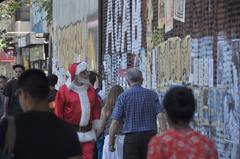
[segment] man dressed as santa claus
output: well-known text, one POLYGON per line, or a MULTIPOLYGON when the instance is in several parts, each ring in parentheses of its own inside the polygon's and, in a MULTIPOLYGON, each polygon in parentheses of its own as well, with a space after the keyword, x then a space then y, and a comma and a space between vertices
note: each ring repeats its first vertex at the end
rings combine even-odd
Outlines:
POLYGON ((64 84, 59 90, 56 96, 55 101, 55 114, 60 118, 74 126, 76 129, 80 143, 81 143, 83 159, 93 159, 94 150, 96 138, 96 131, 99 127, 100 109, 100 103, 97 95, 94 88, 89 84, 89 73, 87 70, 87 65, 86 61, 81 63, 74 63, 69 66, 69 72, 71 76, 71 82, 68 84, 64 84))

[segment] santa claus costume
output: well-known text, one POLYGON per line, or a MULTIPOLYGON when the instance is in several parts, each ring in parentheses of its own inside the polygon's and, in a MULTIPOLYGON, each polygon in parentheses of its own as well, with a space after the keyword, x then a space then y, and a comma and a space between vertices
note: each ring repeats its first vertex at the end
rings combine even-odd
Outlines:
POLYGON ((71 84, 64 84, 59 90, 56 96, 55 101, 55 114, 60 118, 74 126, 76 128, 79 140, 81 144, 82 152, 82 159, 93 159, 94 150, 96 138, 96 134, 95 130, 99 128, 100 122, 99 124, 100 112, 100 103, 97 95, 94 88, 90 84, 86 84, 78 86, 73 82, 75 75, 79 75, 79 74, 87 69, 87 63, 84 62, 80 63, 75 63, 69 66, 69 70, 71 77, 71 84))

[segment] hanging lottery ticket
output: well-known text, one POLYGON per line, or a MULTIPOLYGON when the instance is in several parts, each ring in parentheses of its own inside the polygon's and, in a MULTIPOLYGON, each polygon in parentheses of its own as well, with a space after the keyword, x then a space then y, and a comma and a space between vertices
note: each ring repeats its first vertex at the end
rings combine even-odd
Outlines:
POLYGON ((224 130, 225 140, 228 141, 232 143, 239 144, 240 134, 240 127, 239 125, 240 121, 240 117, 237 111, 236 110, 236 103, 234 100, 233 89, 230 89, 226 91, 223 98, 224 116, 224 130))
POLYGON ((166 33, 172 30, 173 28, 173 20, 174 14, 173 16, 174 12, 174 7, 173 0, 169 0, 165 1, 166 3, 166 18, 165 31, 166 33))
POLYGON ((189 47, 190 41, 190 36, 186 36, 185 38, 181 40, 181 43, 180 48, 181 46, 180 53, 180 77, 183 82, 187 82, 189 78, 190 72, 190 51, 189 47))
POLYGON ((165 9, 166 5, 165 4, 165 0, 158 0, 158 28, 161 29, 164 27, 165 23, 165 9))
POLYGON ((174 19, 175 19, 184 23, 185 21, 185 10, 186 0, 174 0, 174 19))
POLYGON ((152 63, 153 61, 152 65, 152 69, 151 67, 152 73, 152 89, 156 90, 157 88, 157 75, 156 70, 157 72, 156 67, 157 69, 156 58, 156 51, 154 48, 152 51, 152 63))

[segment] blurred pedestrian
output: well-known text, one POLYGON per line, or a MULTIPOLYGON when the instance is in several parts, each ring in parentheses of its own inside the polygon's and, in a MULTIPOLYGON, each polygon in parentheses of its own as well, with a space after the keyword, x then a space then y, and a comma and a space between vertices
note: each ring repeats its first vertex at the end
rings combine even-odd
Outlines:
POLYGON ((52 112, 54 112, 55 104, 55 99, 57 92, 56 88, 55 90, 55 85, 56 85, 58 81, 58 77, 54 74, 47 76, 49 83, 49 87, 50 89, 48 101, 49 103, 49 107, 52 112))
POLYGON ((7 77, 6 77, 2 75, 0 77, 0 120, 3 114, 3 110, 5 109, 3 109, 4 105, 4 97, 3 93, 5 86, 7 82, 7 77))
MULTIPOLYGON (((94 151, 94 159, 102 159, 102 154, 104 138, 103 137, 105 136, 101 135, 99 136, 98 136, 94 151)), ((100 81, 102 80, 100 75, 94 71, 89 71, 89 80, 90 84, 94 87, 97 80, 97 78, 99 82, 100 81)), ((103 93, 104 95, 103 89, 102 91, 100 87, 98 87, 95 89, 98 96, 99 102, 100 100, 100 104, 101 110, 104 105, 104 97, 103 93)))
MULTIPOLYGON (((96 141, 95 147, 94 150, 94 159, 101 159, 102 157, 103 140, 103 137, 101 136, 99 136, 96 141)), ((92 87, 96 88, 95 87, 94 87, 97 80, 97 78, 101 77, 94 71, 89 71, 89 81, 92 86, 92 87)), ((98 97, 100 104, 101 109, 103 105, 103 101, 102 99, 98 94, 98 93, 100 90, 100 88, 97 88, 95 90, 98 96, 98 97)))
POLYGON ((69 66, 69 71, 71 75, 71 83, 68 85, 64 84, 57 93, 55 100, 55 113, 57 116, 75 127, 81 144, 82 148, 83 159, 93 159, 95 143, 96 139, 96 131, 100 125, 99 121, 100 115, 100 105, 98 97, 95 90, 89 82, 89 73, 87 70, 87 65, 86 61, 81 63, 74 63, 69 66))
MULTIPOLYGON (((101 80, 100 74, 99 76, 95 71, 89 71, 89 81, 92 86, 93 87, 94 87, 97 80, 98 77, 98 80, 101 80)), ((103 97, 99 94, 103 92, 102 91, 100 87, 96 87, 98 88, 95 88, 97 94, 100 101, 100 103, 101 109, 103 107, 104 103, 104 98, 101 98, 103 97)))
POLYGON ((6 139, 9 134, 16 133, 16 137, 14 149, 13 154, 15 159, 80 159, 81 153, 77 135, 73 128, 67 124, 63 121, 59 119, 53 114, 49 112, 48 103, 49 86, 47 78, 45 74, 40 70, 30 69, 21 75, 18 80, 18 91, 19 101, 24 113, 16 115, 15 120, 15 132, 6 133, 8 127, 13 126, 8 118, 4 118, 0 124, 0 149, 2 150, 5 144, 6 139))
POLYGON ((94 87, 97 80, 98 74, 94 71, 89 71, 89 81, 92 86, 93 87, 94 87))
POLYGON ((19 103, 18 94, 17 96, 16 92, 18 88, 17 81, 20 75, 25 71, 25 67, 24 66, 20 64, 17 64, 13 66, 13 69, 15 73, 15 77, 11 80, 7 82, 6 87, 5 85, 4 93, 3 93, 5 97, 4 100, 4 112, 3 116, 10 115, 15 115, 22 112, 22 110, 19 103))
MULTIPOLYGON (((111 88, 107 98, 106 101, 106 102, 102 110, 101 117, 101 125, 100 129, 98 133, 100 134, 100 133, 104 132, 104 139, 103 154, 102 158, 105 159, 122 159, 123 157, 123 151, 124 135, 122 132, 122 126, 119 127, 117 134, 116 132, 115 150, 114 152, 110 152, 108 148, 109 138, 109 131, 112 119, 111 118, 112 112, 113 110, 118 97, 124 90, 121 86, 117 85, 116 85, 111 88)), ((122 122, 121 124, 123 124, 122 122)))
POLYGON ((109 132, 109 150, 114 152, 115 148, 115 136, 117 131, 120 126, 122 120, 124 123, 123 128, 123 132, 125 135, 123 153, 123 159, 146 159, 147 151, 147 145, 151 137, 153 137, 157 132, 157 125, 156 123, 157 119, 157 115, 161 116, 163 111, 160 105, 158 96, 156 92, 143 88, 141 85, 143 81, 142 72, 136 68, 132 68, 127 70, 126 75, 127 81, 130 87, 130 89, 121 94, 118 98, 112 114, 112 121, 111 126, 109 132))
POLYGON ((167 113, 167 118, 170 126, 170 130, 166 131, 162 135, 152 138, 149 144, 148 153, 148 159, 170 159, 174 158, 179 159, 185 159, 189 158, 196 159, 217 159, 217 152, 214 145, 212 141, 192 129, 189 125, 189 123, 193 118, 196 107, 195 100, 191 89, 184 87, 174 87, 168 91, 164 98, 163 103, 165 109, 167 113))

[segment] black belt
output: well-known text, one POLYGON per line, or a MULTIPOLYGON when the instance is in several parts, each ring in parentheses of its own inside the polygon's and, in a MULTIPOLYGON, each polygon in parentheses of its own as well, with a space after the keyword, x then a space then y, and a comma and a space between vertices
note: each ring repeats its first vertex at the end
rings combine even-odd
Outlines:
POLYGON ((75 131, 80 132, 87 132, 91 130, 92 130, 92 124, 89 124, 85 126, 75 125, 74 126, 75 131))
POLYGON ((125 133, 125 135, 129 135, 142 134, 157 134, 157 131, 153 130, 149 130, 151 131, 145 131, 135 132, 125 133))

